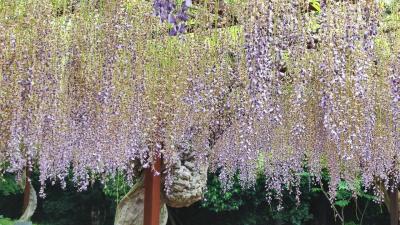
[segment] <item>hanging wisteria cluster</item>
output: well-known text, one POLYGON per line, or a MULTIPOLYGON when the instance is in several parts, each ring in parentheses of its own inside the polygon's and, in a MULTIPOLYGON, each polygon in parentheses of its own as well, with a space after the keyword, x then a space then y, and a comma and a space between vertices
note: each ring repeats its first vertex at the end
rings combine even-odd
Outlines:
MULTIPOLYGON (((392 64, 381 67, 382 60, 377 53, 375 42, 384 38, 378 35, 380 12, 379 6, 371 1, 355 1, 321 2, 321 11, 317 14, 301 7, 304 1, 270 1, 253 2, 249 9, 253 19, 247 21, 245 29, 247 61, 251 107, 252 120, 247 128, 250 134, 265 142, 256 147, 255 151, 264 151, 264 167, 268 187, 279 192, 288 185, 297 187, 299 183, 299 176, 293 176, 307 170, 312 172, 318 180, 322 169, 327 167, 330 174, 330 197, 335 198, 337 186, 342 179, 353 185, 361 178, 365 187, 372 187, 378 182, 384 182, 386 187, 398 185, 399 130, 397 123, 398 106, 395 95, 389 97, 386 93, 396 93, 395 89, 399 87, 396 81, 398 59, 394 57, 392 64)), ((243 167, 250 166, 246 162, 243 167)), ((398 53, 398 49, 391 50, 398 53)))
POLYGON ((163 154, 168 189, 168 169, 188 151, 193 151, 201 165, 210 164, 210 169, 218 172, 222 181, 228 188, 236 174, 244 186, 251 187, 260 174, 267 178, 266 189, 275 191, 278 200, 284 188, 293 188, 299 197, 300 174, 308 170, 319 183, 322 170, 327 169, 330 174, 330 196, 334 198, 337 185, 344 179, 351 186, 361 179, 365 188, 374 188, 377 182, 384 183, 388 189, 400 183, 399 155, 400 148, 400 43, 379 30, 381 10, 375 2, 366 0, 352 1, 321 1, 321 10, 311 11, 306 0, 283 0, 239 1, 230 5, 236 22, 230 27, 206 31, 196 30, 189 34, 184 33, 191 1, 186 0, 179 3, 171 0, 156 0, 152 3, 144 1, 108 1, 96 4, 80 1, 71 12, 57 13, 60 6, 44 1, 9 2, 0 6, 5 15, 0 21, 0 170, 19 174, 25 169, 38 168, 43 189, 47 180, 63 182, 72 171, 74 182, 83 190, 95 179, 103 180, 122 170, 130 181, 141 168, 151 167, 154 158, 163 154), (166 37, 167 32, 174 36, 180 33, 180 37, 166 37))
POLYGON ((181 8, 177 9, 175 1, 171 0, 154 0, 153 6, 155 13, 155 15, 160 17, 161 22, 167 21, 168 23, 172 25, 172 27, 168 33, 172 36, 178 35, 176 34, 184 33, 186 28, 185 22, 188 21, 189 17, 188 12, 189 8, 192 4, 192 0, 184 0, 182 3, 181 8))

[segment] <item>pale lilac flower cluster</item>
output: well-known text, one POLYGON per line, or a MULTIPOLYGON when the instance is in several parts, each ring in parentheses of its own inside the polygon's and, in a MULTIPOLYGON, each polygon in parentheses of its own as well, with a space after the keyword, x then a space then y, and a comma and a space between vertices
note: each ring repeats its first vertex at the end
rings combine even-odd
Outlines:
MULTIPOLYGON (((366 187, 373 186, 375 177, 387 182, 392 171, 393 151, 398 129, 382 129, 382 113, 376 110, 385 104, 381 96, 385 91, 385 87, 377 85, 374 73, 379 62, 375 46, 375 40, 378 34, 380 16, 379 7, 375 4, 367 1, 322 3, 320 12, 314 14, 301 11, 301 1, 270 1, 252 2, 249 7, 249 14, 245 29, 245 44, 249 82, 248 88, 252 110, 257 116, 249 116, 256 122, 252 122, 252 133, 256 133, 258 138, 265 142, 252 151, 263 151, 267 184, 271 189, 280 191, 285 186, 292 184, 296 186, 299 178, 295 176, 306 169, 306 161, 310 170, 318 179, 322 166, 318 159, 326 158, 325 166, 331 174, 330 188, 331 199, 335 197, 337 186, 342 179, 353 183, 360 174, 366 187), (311 40, 318 40, 311 48, 307 44, 311 40), (258 124, 265 132, 259 132, 253 124, 258 124), (385 156, 380 155, 381 149, 386 147, 385 156), (372 162, 384 162, 380 168, 372 162), (382 140, 387 144, 376 147, 382 140), (312 30, 314 25, 318 24, 316 31, 312 30)), ((392 93, 396 93, 396 82, 392 79, 392 93)), ((388 117, 389 121, 395 121, 395 117, 388 117)))
POLYGON ((395 154, 398 155, 400 151, 400 53, 398 53, 396 57, 394 54, 391 64, 389 80, 390 84, 391 94, 391 107, 393 119, 393 134, 395 142, 394 144, 396 149, 395 154))
POLYGON ((249 1, 245 12, 236 16, 243 25, 190 35, 185 40, 155 35, 163 26, 150 15, 152 9, 161 21, 170 23, 172 36, 184 31, 191 1, 186 0, 178 8, 172 0, 155 0, 153 6, 140 3, 118 7, 105 7, 106 13, 97 12, 79 15, 84 9, 59 20, 52 19, 52 6, 44 4, 26 11, 28 17, 0 20, 0 73, 0 171, 4 166, 10 172, 20 173, 26 168, 39 167, 42 187, 49 180, 65 185, 65 177, 72 171, 74 181, 83 191, 94 179, 104 180, 122 171, 130 181, 142 168, 149 168, 156 157, 163 155, 165 170, 157 173, 166 173, 166 190, 172 182, 170 171, 173 165, 189 155, 197 158, 197 166, 210 165, 210 170, 218 172, 221 180, 228 188, 237 174, 242 186, 252 187, 260 173, 266 177, 266 188, 277 194, 268 198, 281 198, 283 189, 294 187, 295 194, 299 198, 300 173, 310 172, 319 183, 322 169, 327 168, 331 177, 329 186, 331 198, 335 196, 337 186, 343 179, 353 185, 360 176, 365 187, 374 187, 374 181, 379 180, 390 188, 389 180, 399 180, 399 169, 393 166, 393 159, 399 154, 400 105, 399 57, 390 56, 386 58, 377 53, 376 38, 380 35, 379 28, 380 14, 378 6, 366 0, 356 1, 332 1, 321 5, 321 13, 305 10, 301 0, 283 0, 249 1), (32 22, 29 31, 14 28, 32 22))
POLYGON ((177 8, 176 5, 175 0, 154 0, 153 4, 154 12, 155 10, 155 15, 160 17, 161 23, 166 21, 173 26, 172 27, 169 32, 169 35, 174 36, 181 33, 184 33, 186 29, 186 22, 189 18, 188 11, 192 4, 192 0, 184 0, 181 7, 177 8))

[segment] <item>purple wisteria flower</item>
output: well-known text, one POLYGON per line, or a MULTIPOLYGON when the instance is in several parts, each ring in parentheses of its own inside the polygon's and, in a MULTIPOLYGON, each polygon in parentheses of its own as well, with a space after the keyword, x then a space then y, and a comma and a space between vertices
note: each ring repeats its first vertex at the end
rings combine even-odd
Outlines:
POLYGON ((154 0, 153 5, 155 15, 160 17, 160 22, 168 22, 171 26, 169 33, 170 36, 175 36, 184 33, 186 29, 185 25, 189 18, 188 13, 189 8, 192 4, 192 0, 184 0, 181 6, 177 7, 173 0, 154 0))

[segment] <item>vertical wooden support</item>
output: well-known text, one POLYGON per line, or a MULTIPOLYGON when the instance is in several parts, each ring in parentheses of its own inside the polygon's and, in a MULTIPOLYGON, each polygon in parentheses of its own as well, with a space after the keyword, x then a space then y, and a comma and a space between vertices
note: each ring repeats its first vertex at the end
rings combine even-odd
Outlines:
MULTIPOLYGON (((152 171, 152 168, 147 168, 145 171, 145 176, 144 181, 145 185, 144 208, 144 225, 159 225, 160 221, 160 214, 161 204, 160 200, 161 190, 161 174, 154 174, 155 171, 152 171)), ((154 163, 154 169, 159 173, 161 173, 161 165, 162 161, 161 157, 157 157, 156 161, 154 163)))

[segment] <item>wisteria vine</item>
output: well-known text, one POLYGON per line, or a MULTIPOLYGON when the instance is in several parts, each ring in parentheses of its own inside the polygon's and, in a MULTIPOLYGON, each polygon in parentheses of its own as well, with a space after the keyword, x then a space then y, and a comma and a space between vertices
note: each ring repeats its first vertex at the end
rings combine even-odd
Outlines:
POLYGON ((173 26, 172 27, 169 32, 169 35, 173 36, 184 33, 186 29, 186 25, 185 23, 189 18, 188 11, 190 6, 192 6, 192 0, 184 0, 180 8, 177 8, 174 0, 154 0, 153 6, 156 16, 160 17, 161 23, 166 21, 173 26))
MULTIPOLYGON (((337 185, 344 180, 351 185, 361 179, 365 188, 373 188, 378 194, 377 183, 384 183, 388 189, 400 183, 399 155, 400 147, 400 41, 380 30, 382 14, 379 4, 369 0, 349 1, 323 1, 319 10, 310 10, 305 0, 286 0, 245 1, 231 4, 230 11, 237 20, 231 27, 189 34, 184 34, 193 2, 189 0, 182 1, 180 6, 173 0, 156 0, 151 3, 144 1, 124 3, 109 0, 103 6, 81 2, 74 11, 60 15, 54 3, 29 1, 23 5, 17 2, 2 7, 9 7, 0 23, 0 170, 19 174, 25 169, 38 168, 43 189, 47 180, 63 182, 72 170, 74 182, 83 190, 94 179, 104 180, 122 170, 130 182, 140 169, 150 167, 155 156, 163 154, 167 181, 169 169, 189 151, 193 151, 201 165, 209 165, 211 170, 216 171, 227 188, 236 174, 244 186, 251 187, 260 173, 267 178, 266 189, 275 191, 276 195, 267 198, 280 198, 284 189, 293 187, 299 197, 300 173, 307 171, 320 183, 321 171, 326 168, 330 174, 330 197, 335 198, 337 185), (167 37, 158 34, 167 30, 171 36, 181 34, 185 38, 167 37)), ((195 15, 196 20, 201 20, 201 15, 195 15)))

